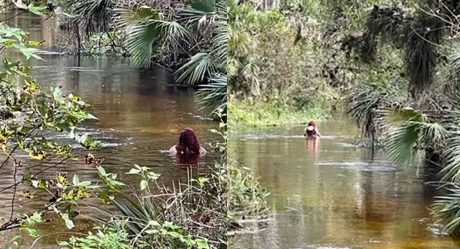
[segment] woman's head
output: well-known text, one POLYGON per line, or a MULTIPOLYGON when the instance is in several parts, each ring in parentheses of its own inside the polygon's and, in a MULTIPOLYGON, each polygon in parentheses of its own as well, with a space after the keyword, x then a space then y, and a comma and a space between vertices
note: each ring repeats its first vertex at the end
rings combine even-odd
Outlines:
POLYGON ((199 155, 200 151, 200 146, 199 144, 196 136, 192 129, 188 128, 185 128, 180 134, 179 140, 179 144, 176 146, 178 154, 182 155, 186 154, 188 155, 192 154, 199 155))
POLYGON ((310 121, 307 126, 311 126, 316 127, 316 125, 314 121, 310 121))

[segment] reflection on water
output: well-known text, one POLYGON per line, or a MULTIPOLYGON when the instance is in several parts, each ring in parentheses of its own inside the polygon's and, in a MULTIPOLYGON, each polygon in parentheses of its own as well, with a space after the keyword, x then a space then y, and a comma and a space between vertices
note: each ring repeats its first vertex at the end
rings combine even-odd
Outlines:
POLYGON ((232 238, 230 248, 348 248, 419 248, 424 249, 459 248, 460 244, 441 234, 439 226, 434 223, 429 214, 429 208, 436 189, 423 183, 423 178, 427 179, 423 172, 417 175, 417 168, 399 169, 389 162, 382 153, 378 152, 374 155, 367 149, 356 148, 352 143, 357 133, 353 125, 343 120, 320 123, 320 129, 324 136, 315 142, 307 141, 302 137, 303 127, 273 128, 231 134, 229 142, 229 160, 238 162, 253 169, 262 183, 271 193, 271 202, 276 213, 276 221, 266 229, 254 235, 246 235, 232 238))
MULTIPOLYGON (((143 165, 162 175, 162 182, 169 186, 173 180, 181 179, 185 180, 188 173, 186 165, 193 164, 192 171, 197 172, 214 163, 221 156, 212 152, 194 162, 178 162, 176 158, 162 152, 178 142, 180 132, 183 128, 190 127, 194 129, 202 145, 210 151, 208 143, 215 141, 216 137, 208 131, 217 125, 204 117, 208 110, 200 110, 193 100, 193 91, 189 89, 179 89, 172 85, 173 78, 169 72, 159 68, 147 71, 139 70, 131 64, 128 59, 119 57, 100 57, 102 58, 64 56, 44 54, 44 61, 34 61, 33 75, 46 91, 53 86, 60 86, 64 92, 76 94, 92 106, 92 112, 99 120, 84 123, 83 130, 102 142, 102 149, 93 154, 104 159, 103 164, 107 171, 118 173, 122 181, 137 185, 139 179, 124 174, 135 164, 143 165)), ((83 152, 77 144, 73 145, 80 157, 56 168, 42 177, 52 177, 59 173, 69 175, 78 174, 82 180, 93 180, 98 178, 95 168, 83 163, 83 152)), ((47 23, 39 17, 21 16, 11 20, 9 24, 22 27, 29 31, 32 39, 49 41, 51 36, 44 29, 47 23)), ((55 244, 57 238, 63 238, 61 233, 65 230, 64 223, 54 217, 46 217, 51 219, 42 232, 50 235, 41 240, 41 245, 55 244)), ((84 219, 87 214, 96 212, 94 206, 101 208, 100 202, 92 200, 87 202, 77 222, 77 228, 72 232, 85 232, 92 225, 84 219)), ((21 198, 15 210, 24 211, 43 207, 48 200, 37 196, 31 200, 21 198)), ((0 194, 0 216, 9 217, 12 191, 0 194)), ((1 188, 11 185, 13 181, 11 176, 12 168, 5 167, 0 172, 2 176, 1 188)), ((14 234, 9 232, 1 234, 0 247, 3 247, 14 234)), ((65 136, 55 136, 58 141, 70 142, 65 136)), ((31 171, 25 166, 20 174, 26 174, 31 171)), ((42 166, 46 167, 49 163, 42 166)))

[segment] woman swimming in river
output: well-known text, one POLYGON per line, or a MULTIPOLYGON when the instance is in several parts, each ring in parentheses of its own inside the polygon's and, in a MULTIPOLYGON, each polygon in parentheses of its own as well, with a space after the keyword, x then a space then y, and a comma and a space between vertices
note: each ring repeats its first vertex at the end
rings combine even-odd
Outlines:
POLYGON ((304 131, 304 137, 306 137, 308 139, 316 139, 316 137, 321 137, 321 136, 316 125, 314 121, 310 121, 304 131))
POLYGON ((207 152, 199 143, 197 138, 194 132, 191 128, 185 128, 180 134, 179 140, 178 144, 174 145, 169 149, 169 153, 172 155, 176 155, 180 157, 195 157, 204 156, 207 152))

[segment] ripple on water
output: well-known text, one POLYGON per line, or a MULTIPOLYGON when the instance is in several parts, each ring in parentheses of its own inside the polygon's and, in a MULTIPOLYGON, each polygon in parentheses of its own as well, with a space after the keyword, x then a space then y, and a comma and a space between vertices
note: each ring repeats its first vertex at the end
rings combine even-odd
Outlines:
POLYGON ((331 166, 343 169, 355 170, 366 171, 395 171, 397 168, 391 163, 387 161, 374 161, 370 162, 350 161, 320 161, 315 163, 315 165, 320 166, 331 166))

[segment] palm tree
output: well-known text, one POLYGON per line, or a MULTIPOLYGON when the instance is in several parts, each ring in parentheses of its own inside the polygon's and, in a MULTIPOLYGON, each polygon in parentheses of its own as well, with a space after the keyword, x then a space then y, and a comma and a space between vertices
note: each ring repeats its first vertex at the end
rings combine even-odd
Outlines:
MULTIPOLYGON (((227 75, 219 74, 210 79, 210 83, 202 86, 204 87, 198 91, 197 98, 198 102, 203 106, 211 107, 212 109, 211 113, 219 114, 223 114, 227 112, 227 75)), ((226 122, 226 117, 224 117, 224 122, 226 122)))
POLYGON ((389 157, 395 161, 399 165, 409 165, 412 161, 417 151, 429 148, 438 148, 444 144, 449 135, 448 131, 444 126, 437 122, 435 122, 422 112, 409 107, 402 108, 398 108, 382 111, 384 123, 382 129, 388 131, 386 139, 385 138, 384 148, 389 157))
POLYGON ((130 10, 120 11, 123 22, 128 30, 127 49, 132 53, 132 61, 139 66, 146 67, 151 66, 154 49, 168 48, 172 51, 182 50, 189 52, 193 52, 187 62, 180 67, 175 73, 178 82, 188 85, 196 85, 204 83, 210 83, 198 93, 204 106, 212 106, 213 111, 226 111, 226 89, 227 85, 226 78, 227 40, 227 23, 225 2, 217 0, 192 0, 179 12, 177 21, 166 21, 159 12, 147 6, 143 6, 130 10))
POLYGON ((195 34, 191 39, 196 44, 205 48, 202 52, 193 55, 187 63, 177 70, 178 81, 191 85, 203 82, 218 73, 226 74, 227 46, 227 23, 225 3, 223 1, 209 0, 195 0, 190 2, 188 6, 183 11, 179 12, 179 16, 182 23, 195 34), (208 40, 210 43, 209 48, 206 48, 208 45, 208 40))
POLYGON ((137 6, 128 9, 124 8, 118 9, 118 13, 119 27, 125 29, 128 36, 126 43, 127 48, 131 55, 131 59, 133 63, 141 67, 150 67, 152 63, 152 57, 154 53, 154 49, 160 49, 162 44, 174 45, 187 40, 189 35, 188 31, 176 21, 171 21, 165 20, 162 13, 148 6, 137 6))
POLYGON ((409 108, 395 110, 391 112, 387 111, 384 115, 386 118, 386 124, 392 128, 387 138, 385 145, 386 150, 389 156, 399 164, 409 164, 418 150, 429 148, 433 149, 441 154, 442 162, 442 168, 439 173, 443 185, 447 193, 436 197, 436 199, 433 205, 432 215, 438 222, 444 225, 444 229, 451 235, 460 235, 460 121, 460 74, 458 74, 460 67, 460 54, 454 51, 450 64, 446 67, 450 73, 448 77, 448 87, 449 91, 448 98, 451 106, 451 110, 445 112, 445 114, 432 117, 420 111, 409 108))

